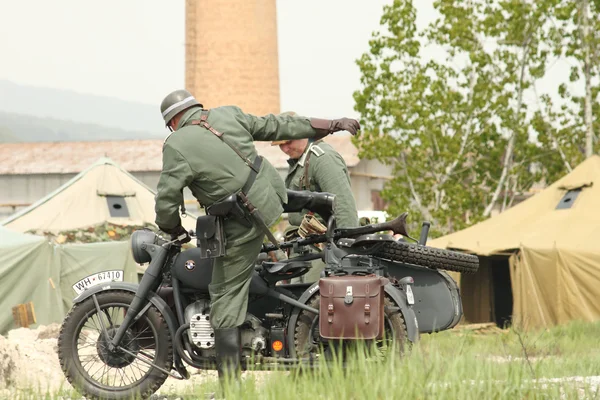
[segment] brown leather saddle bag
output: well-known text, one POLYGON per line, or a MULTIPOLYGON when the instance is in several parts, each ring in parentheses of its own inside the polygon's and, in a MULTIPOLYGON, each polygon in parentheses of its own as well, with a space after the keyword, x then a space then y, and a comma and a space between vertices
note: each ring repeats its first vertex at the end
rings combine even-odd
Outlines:
POLYGON ((346 276, 336 276, 321 278, 319 282, 320 294, 320 305, 319 322, 320 336, 326 339, 373 339, 383 337, 384 327, 384 286, 390 281, 386 278, 374 275, 360 276, 348 275, 346 276))

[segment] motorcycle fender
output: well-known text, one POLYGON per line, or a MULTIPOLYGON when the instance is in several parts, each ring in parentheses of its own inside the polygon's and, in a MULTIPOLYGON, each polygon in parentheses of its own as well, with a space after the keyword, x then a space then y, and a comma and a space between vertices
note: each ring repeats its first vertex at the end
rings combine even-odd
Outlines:
MULTIPOLYGON (((408 339, 413 343, 419 342, 419 333, 416 315, 412 309, 407 303, 405 294, 391 284, 389 284, 384 287, 385 293, 391 297, 400 309, 404 318, 406 325, 408 339)), ((288 323, 287 335, 289 347, 290 355, 292 358, 296 357, 295 350, 293 344, 295 340, 293 327, 294 327, 302 310, 296 307, 293 310, 288 323)), ((298 300, 300 303, 307 304, 310 298, 319 291, 319 283, 318 281, 313 284, 302 294, 298 300)))
POLYGON ((388 283, 384 288, 386 294, 396 303, 400 310, 405 321, 408 339, 413 343, 417 343, 419 340, 419 330, 417 318, 415 313, 411 306, 408 303, 406 299, 406 294, 390 283, 388 283))
MULTIPOLYGON (((108 291, 113 291, 118 290, 127 291, 135 294, 139 285, 137 284, 125 282, 112 282, 105 285, 100 285, 94 286, 86 290, 73 300, 73 304, 81 302, 95 294, 108 291)), ((172 338, 174 338, 179 324, 175 315, 164 300, 154 292, 150 292, 148 295, 148 299, 159 311, 165 320, 172 338)), ((173 353, 177 354, 175 348, 173 353)))

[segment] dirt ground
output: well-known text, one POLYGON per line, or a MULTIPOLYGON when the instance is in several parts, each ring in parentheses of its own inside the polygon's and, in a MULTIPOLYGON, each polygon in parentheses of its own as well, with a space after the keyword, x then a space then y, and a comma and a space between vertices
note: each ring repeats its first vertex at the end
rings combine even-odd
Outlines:
MULTIPOLYGON (((9 331, 6 337, 0 335, 0 399, 14 398, 16 393, 23 390, 36 388, 39 393, 55 393, 63 389, 71 389, 70 385, 64 376, 59 364, 57 353, 57 342, 60 326, 56 324, 46 326, 41 326, 36 329, 21 328, 9 331)), ((204 371, 188 368, 192 375, 190 380, 185 381, 169 378, 153 398, 158 399, 176 399, 178 393, 186 392, 208 381, 213 381, 217 379, 216 371, 204 371)), ((256 379, 261 381, 268 372, 254 372, 250 374, 257 374, 256 379)))

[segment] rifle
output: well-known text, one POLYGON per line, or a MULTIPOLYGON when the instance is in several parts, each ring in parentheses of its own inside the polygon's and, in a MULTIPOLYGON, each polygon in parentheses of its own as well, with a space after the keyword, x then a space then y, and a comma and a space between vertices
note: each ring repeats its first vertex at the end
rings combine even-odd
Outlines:
MULTIPOLYGON (((417 242, 418 241, 407 234, 406 220, 408 213, 404 212, 398 217, 391 221, 355 228, 339 229, 335 229, 333 233, 333 239, 336 240, 342 238, 355 236, 383 231, 392 231, 396 234, 400 234, 417 242)), ((300 246, 326 242, 328 239, 328 233, 324 234, 316 235, 312 235, 305 238, 280 243, 279 248, 283 249, 288 248, 292 248, 295 244, 300 246)), ((272 244, 263 244, 261 252, 267 252, 277 250, 277 247, 272 244)))

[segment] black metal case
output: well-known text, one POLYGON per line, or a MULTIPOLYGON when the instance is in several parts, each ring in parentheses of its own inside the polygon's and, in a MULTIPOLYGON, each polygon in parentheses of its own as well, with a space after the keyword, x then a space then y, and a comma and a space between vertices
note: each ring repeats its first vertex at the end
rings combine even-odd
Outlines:
POLYGON ((397 263, 386 262, 389 274, 397 280, 410 275, 414 280, 412 287, 415 300, 413 307, 419 326, 419 332, 428 333, 449 329, 457 325, 463 315, 462 302, 458 285, 449 274, 443 271, 397 263))

